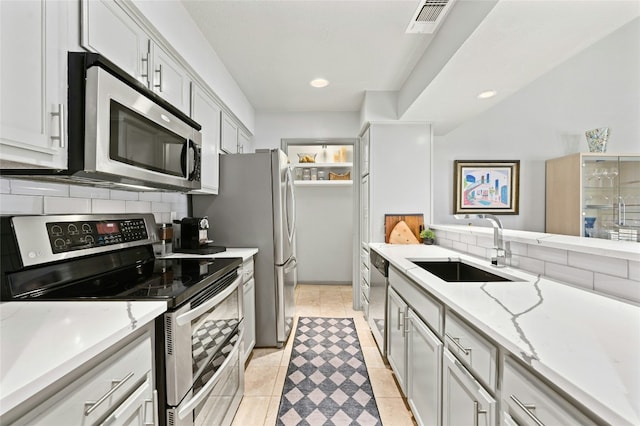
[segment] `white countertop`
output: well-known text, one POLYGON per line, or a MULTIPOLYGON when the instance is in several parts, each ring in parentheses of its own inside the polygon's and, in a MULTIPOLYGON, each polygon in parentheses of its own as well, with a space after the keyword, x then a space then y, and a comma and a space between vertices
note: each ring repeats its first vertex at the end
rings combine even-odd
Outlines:
MULTIPOLYGON (((504 240, 518 242, 574 251, 585 253, 605 256, 628 260, 640 260, 640 243, 636 242, 581 237, 546 233, 505 229, 502 231, 504 240)), ((489 227, 469 225, 441 225, 431 224, 429 227, 436 230, 463 233, 471 235, 479 235, 493 238, 493 228, 489 227)))
POLYGON ((96 301, 86 302, 8 302, 0 303, 0 416, 38 392, 51 385, 94 357, 98 355, 166 311, 166 302, 149 301, 137 302, 96 301))
POLYGON ((185 253, 174 253, 161 257, 157 257, 162 259, 183 258, 226 258, 241 257, 244 262, 259 252, 257 248, 227 248, 226 251, 213 254, 205 254, 201 255, 185 253))
POLYGON ((566 285, 509 267, 496 269, 495 273, 511 275, 519 282, 468 283, 447 283, 413 264, 409 259, 459 258, 488 270, 493 268, 485 261, 437 246, 417 245, 392 245, 373 242, 370 247, 388 259, 393 266, 407 275, 515 356, 609 423, 616 425, 627 424, 640 425, 640 307, 566 285))

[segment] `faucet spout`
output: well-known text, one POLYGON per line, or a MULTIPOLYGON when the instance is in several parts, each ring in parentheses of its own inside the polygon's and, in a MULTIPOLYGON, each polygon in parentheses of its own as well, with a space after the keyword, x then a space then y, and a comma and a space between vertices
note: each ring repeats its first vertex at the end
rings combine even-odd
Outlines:
POLYGON ((499 218, 492 214, 466 214, 464 215, 453 215, 457 219, 485 219, 491 221, 494 231, 494 249, 495 255, 492 255, 491 260, 492 265, 498 267, 502 267, 506 266, 506 260, 507 254, 504 248, 502 233, 503 226, 499 218))

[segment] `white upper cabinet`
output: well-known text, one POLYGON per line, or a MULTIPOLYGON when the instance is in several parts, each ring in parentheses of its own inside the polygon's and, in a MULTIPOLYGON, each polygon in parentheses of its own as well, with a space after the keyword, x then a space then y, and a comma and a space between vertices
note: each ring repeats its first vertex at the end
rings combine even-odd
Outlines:
POLYGON ((68 3, 57 1, 16 1, 2 0, 0 4, 0 158, 3 167, 11 166, 6 161, 46 168, 67 168, 65 113, 66 103, 67 14, 68 3))
POLYGON ((102 54, 115 64, 147 86, 149 85, 149 74, 151 70, 149 46, 149 37, 125 11, 114 2, 110 0, 83 0, 81 4, 82 10, 82 18, 81 45, 88 50, 102 54))
POLYGON ((219 185, 219 155, 218 150, 220 134, 220 121, 221 111, 218 105, 210 95, 202 88, 194 83, 193 88, 193 102, 192 106, 191 117, 202 126, 202 135, 201 189, 191 193, 200 194, 217 194, 219 185))
POLYGON ((121 7, 113 1, 99 0, 82 0, 82 20, 81 45, 88 50, 99 53, 105 57, 176 107, 185 113, 189 113, 190 99, 190 78, 187 71, 176 58, 151 39, 145 30, 121 7))
POLYGON ((151 71, 149 80, 151 89, 177 108, 184 112, 188 112, 189 108, 190 90, 191 80, 187 72, 173 57, 168 54, 159 46, 150 42, 151 59, 150 64, 151 71))
POLYGON ((226 112, 222 112, 221 135, 221 142, 220 146, 221 150, 225 153, 238 153, 238 126, 232 118, 226 112))

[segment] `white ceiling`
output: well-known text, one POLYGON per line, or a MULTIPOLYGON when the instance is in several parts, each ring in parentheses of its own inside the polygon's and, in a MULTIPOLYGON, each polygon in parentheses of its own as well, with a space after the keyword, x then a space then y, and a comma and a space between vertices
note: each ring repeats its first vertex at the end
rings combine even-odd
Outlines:
POLYGON ((403 119, 430 120, 448 129, 498 102, 579 51, 640 15, 640 0, 500 0, 480 23, 458 19, 455 13, 481 0, 457 0, 452 11, 436 35, 404 34, 420 0, 367 1, 361 0, 181 0, 222 61, 256 110, 283 111, 360 111, 365 91, 399 91, 403 97, 398 114, 403 119), (446 47, 447 30, 460 31, 460 26, 469 26, 466 41, 446 47), (498 97, 480 102, 476 98, 477 93, 487 89, 497 89, 498 97), (311 88, 309 81, 318 77, 329 79, 330 85, 323 89, 311 88), (442 56, 443 49, 447 51, 446 60, 431 60, 430 46, 442 56), (438 69, 422 73, 430 65, 438 69))

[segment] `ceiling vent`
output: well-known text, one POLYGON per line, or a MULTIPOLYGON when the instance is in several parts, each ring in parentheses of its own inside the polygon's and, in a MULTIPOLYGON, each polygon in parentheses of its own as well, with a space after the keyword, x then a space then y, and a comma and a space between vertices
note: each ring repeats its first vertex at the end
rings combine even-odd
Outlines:
POLYGON ((434 34, 440 25, 456 0, 422 0, 412 18, 412 19, 405 32, 407 33, 430 34, 434 34))

